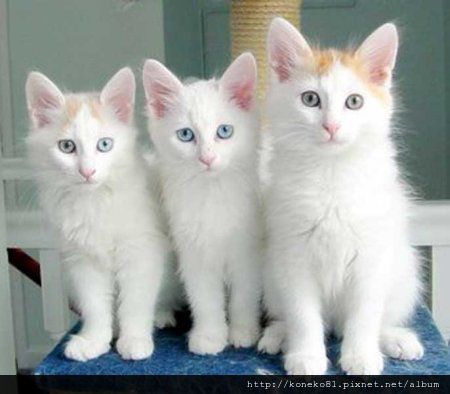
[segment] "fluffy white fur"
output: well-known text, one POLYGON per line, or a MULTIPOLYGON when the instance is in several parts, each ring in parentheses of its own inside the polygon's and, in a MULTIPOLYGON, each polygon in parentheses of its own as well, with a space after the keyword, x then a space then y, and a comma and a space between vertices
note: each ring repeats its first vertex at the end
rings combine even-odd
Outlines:
POLYGON ((198 354, 217 354, 229 343, 237 347, 246 347, 255 343, 259 336, 259 306, 261 289, 259 203, 257 168, 258 124, 255 101, 256 65, 251 54, 245 54, 234 60, 220 80, 199 81, 184 85, 162 65, 154 60, 148 60, 145 65, 143 77, 148 106, 150 135, 156 149, 162 182, 164 203, 168 214, 171 232, 179 260, 179 266, 193 316, 193 327, 189 335, 189 350, 198 354), (217 137, 217 128, 223 124, 231 125, 235 128, 232 137, 225 140, 217 137), (178 139, 176 130, 190 128, 196 136, 193 141, 183 142, 178 139))
POLYGON ((313 73, 310 66, 314 52, 296 29, 282 18, 276 18, 270 27, 268 45, 271 80, 267 107, 272 143, 272 159, 269 166, 271 182, 267 195, 268 249, 265 271, 265 302, 271 321, 259 343, 259 349, 270 353, 285 352, 285 368, 289 374, 324 374, 327 368, 325 336, 330 330, 342 337, 340 365, 347 374, 379 374, 383 368, 383 355, 408 360, 421 358, 423 349, 415 333, 405 326, 420 294, 419 263, 415 251, 409 246, 407 232, 409 204, 396 162, 396 150, 391 138, 391 119, 393 105, 390 93, 391 77, 397 50, 397 33, 394 25, 387 24, 379 28, 362 44, 357 53, 369 71, 369 81, 364 81, 351 69, 336 58, 326 73, 313 73), (301 94, 306 91, 316 91, 322 103, 319 107, 309 107, 303 104, 301 94), (357 111, 345 107, 345 99, 355 92, 364 98, 364 106, 357 111), (341 126, 332 137, 324 127, 331 122, 341 126), (386 99, 379 98, 370 86, 378 90, 386 99))
MULTIPOLYGON (((135 144, 136 131, 132 124, 135 89, 134 75, 129 68, 121 69, 98 94, 63 94, 48 78, 37 72, 31 72, 25 85, 31 124, 31 129, 28 139, 29 157, 36 174, 42 207, 50 220, 60 232, 63 258, 73 305, 80 312, 83 323, 81 331, 70 339, 65 349, 65 356, 75 360, 84 361, 97 357, 109 350, 116 319, 119 332, 116 348, 124 359, 142 359, 151 355, 153 350, 152 329, 156 302, 164 267, 168 254, 168 243, 162 227, 159 208, 148 184, 146 165, 135 144), (76 150, 72 153, 63 153, 58 146, 58 142, 67 138, 75 142, 76 150), (97 148, 98 140, 104 137, 113 138, 113 148, 108 152, 100 152, 97 148)), ((157 316, 158 326, 172 323, 171 305, 160 299, 161 310, 157 316)))

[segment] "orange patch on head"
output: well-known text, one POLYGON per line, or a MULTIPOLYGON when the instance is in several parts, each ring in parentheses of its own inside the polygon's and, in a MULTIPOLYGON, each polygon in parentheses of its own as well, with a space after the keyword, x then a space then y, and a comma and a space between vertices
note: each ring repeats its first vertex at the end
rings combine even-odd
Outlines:
POLYGON ((340 58, 341 63, 351 69, 363 82, 371 93, 377 98, 383 102, 387 104, 390 102, 391 97, 389 93, 386 89, 379 85, 373 82, 373 79, 368 68, 363 61, 358 55, 356 51, 352 51, 347 53, 340 58))
POLYGON ((380 86, 372 82, 370 73, 363 61, 354 50, 341 51, 333 49, 328 49, 324 50, 318 49, 313 49, 312 72, 318 75, 323 75, 329 72, 334 64, 338 62, 350 69, 356 76, 360 78, 374 96, 387 104, 390 100, 390 96, 387 90, 380 86))
POLYGON ((79 112, 83 105, 87 106, 92 117, 93 117, 99 121, 102 121, 101 112, 101 105, 99 99, 96 95, 67 95, 65 102, 65 121, 63 127, 64 129, 72 122, 79 112))
POLYGON ((101 118, 100 103, 97 97, 90 97, 87 103, 91 114, 93 117, 100 121, 102 120, 101 118))
POLYGON ((67 118, 68 123, 71 120, 75 118, 81 107, 82 102, 79 97, 74 96, 70 96, 66 98, 65 107, 65 111, 67 118))
POLYGON ((336 60, 336 51, 332 50, 326 50, 314 49, 313 52, 313 65, 312 63, 314 73, 321 75, 325 74, 329 71, 336 60))

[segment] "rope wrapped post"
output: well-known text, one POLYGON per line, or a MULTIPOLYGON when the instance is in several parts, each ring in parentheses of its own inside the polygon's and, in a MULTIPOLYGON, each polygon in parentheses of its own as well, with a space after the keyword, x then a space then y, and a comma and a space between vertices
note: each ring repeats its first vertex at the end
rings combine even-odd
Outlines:
POLYGON ((267 77, 266 42, 267 29, 273 17, 279 16, 286 19, 299 29, 300 25, 300 9, 302 0, 269 0, 265 1, 257 0, 232 0, 231 5, 231 51, 233 59, 243 52, 250 51, 255 55, 258 67, 258 83, 257 92, 260 99, 264 98, 267 77))

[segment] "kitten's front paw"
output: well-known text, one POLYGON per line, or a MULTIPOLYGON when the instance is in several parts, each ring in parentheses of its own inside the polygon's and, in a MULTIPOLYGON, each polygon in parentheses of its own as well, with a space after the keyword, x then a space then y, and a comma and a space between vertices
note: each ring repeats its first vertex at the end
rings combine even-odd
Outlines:
POLYGON ((189 335, 188 346, 190 352, 201 355, 214 355, 224 350, 227 344, 227 337, 226 332, 224 333, 222 332, 202 331, 193 330, 189 335))
POLYGON ((292 353, 286 355, 285 360, 284 366, 288 375, 322 375, 326 373, 327 369, 328 360, 325 355, 321 355, 310 353, 292 353))
POLYGON ((175 316, 173 311, 162 310, 156 312, 155 315, 154 323, 155 327, 159 328, 160 329, 168 327, 175 327, 176 325, 176 321, 175 316))
POLYGON ((230 344, 236 348, 244 347, 242 348, 250 347, 256 344, 260 336, 260 332, 259 328, 256 324, 255 326, 234 326, 230 327, 228 339, 230 344))
POLYGON ((142 360, 150 357, 154 349, 154 345, 153 341, 151 337, 128 337, 120 337, 116 344, 116 349, 123 359, 128 360, 142 360))
POLYGON ((64 354, 68 359, 84 362, 98 357, 108 352, 110 348, 109 342, 95 339, 88 339, 82 336, 78 335, 73 335, 68 342, 65 347, 64 354))
POLYGON ((403 328, 396 329, 393 329, 382 335, 381 341, 381 345, 383 353, 392 358, 403 360, 418 360, 422 358, 424 353, 424 349, 415 333, 403 328))
POLYGON ((267 327, 264 331, 262 338, 258 341, 258 351, 263 352, 269 354, 276 354, 280 352, 284 340, 285 334, 283 325, 279 322, 274 322, 267 327))
POLYGON ((343 352, 339 362, 342 369, 345 372, 349 375, 379 375, 383 369, 383 360, 382 353, 378 350, 366 350, 359 348, 355 348, 343 352))

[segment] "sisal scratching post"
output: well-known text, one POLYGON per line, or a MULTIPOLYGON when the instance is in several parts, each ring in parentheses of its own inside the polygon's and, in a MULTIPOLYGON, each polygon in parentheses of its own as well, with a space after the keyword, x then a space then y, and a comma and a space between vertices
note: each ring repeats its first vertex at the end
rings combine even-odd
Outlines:
POLYGON ((233 59, 243 52, 247 51, 251 51, 254 55, 257 61, 258 69, 258 85, 257 90, 259 99, 264 98, 267 74, 266 43, 267 29, 273 17, 279 16, 286 19, 299 29, 300 25, 300 9, 302 0, 232 0, 231 5, 231 51, 233 59))

